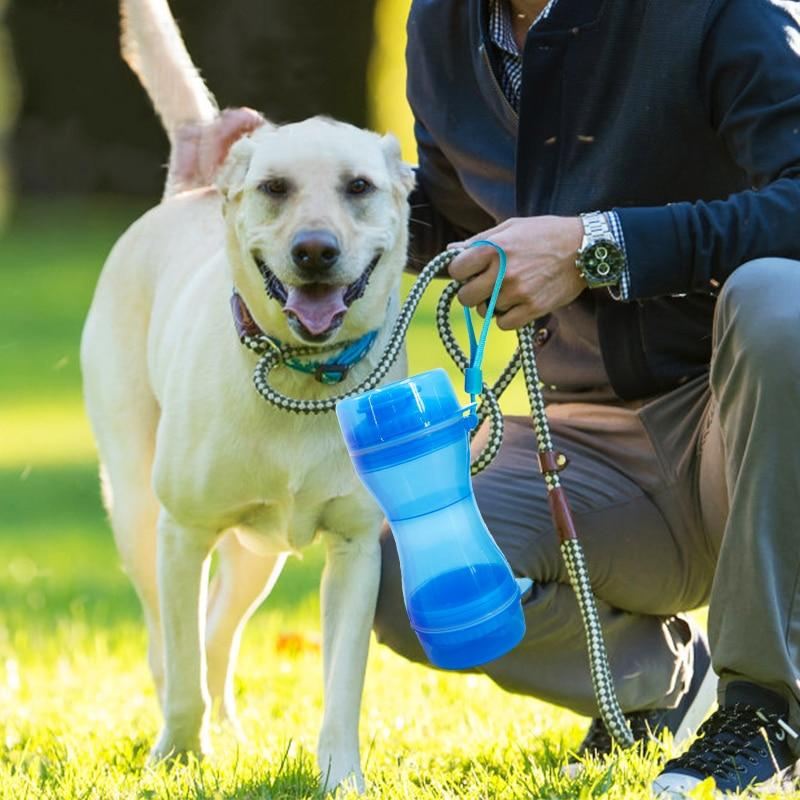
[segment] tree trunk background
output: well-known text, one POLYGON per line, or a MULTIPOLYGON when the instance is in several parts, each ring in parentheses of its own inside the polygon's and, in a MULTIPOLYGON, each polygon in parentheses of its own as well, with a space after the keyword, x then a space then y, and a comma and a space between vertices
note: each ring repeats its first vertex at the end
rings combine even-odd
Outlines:
MULTIPOLYGON (((115 0, 13 0, 6 17, 23 98, 11 144, 11 163, 17 192, 75 193, 106 192, 158 196, 162 189, 169 144, 143 90, 120 57, 118 8, 115 0)), ((322 113, 359 125, 367 124, 367 69, 372 46, 376 0, 170 0, 190 52, 221 107, 243 105, 257 108, 274 122, 287 122, 322 113)))

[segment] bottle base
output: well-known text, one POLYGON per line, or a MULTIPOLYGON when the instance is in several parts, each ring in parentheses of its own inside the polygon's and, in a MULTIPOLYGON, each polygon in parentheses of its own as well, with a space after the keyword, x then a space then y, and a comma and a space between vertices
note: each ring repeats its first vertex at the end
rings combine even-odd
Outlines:
POLYGON ((450 670, 463 670, 481 665, 501 657, 518 645, 524 636, 526 630, 524 616, 520 603, 516 602, 497 615, 474 626, 454 631, 430 632, 416 631, 419 640, 430 662, 437 667, 450 670))

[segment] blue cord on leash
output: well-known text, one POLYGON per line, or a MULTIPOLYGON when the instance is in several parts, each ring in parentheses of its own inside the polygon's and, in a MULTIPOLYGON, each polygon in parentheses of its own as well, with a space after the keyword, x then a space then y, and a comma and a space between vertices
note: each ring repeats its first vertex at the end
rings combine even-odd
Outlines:
POLYGON ((469 308, 464 305, 464 312, 470 347, 469 367, 465 371, 465 390, 470 396, 470 402, 472 409, 469 419, 472 424, 477 424, 477 417, 474 410, 476 401, 476 396, 482 392, 483 384, 482 365, 489 329, 493 316, 497 300, 506 271, 507 256, 503 248, 489 240, 478 240, 468 247, 489 246, 495 249, 499 256, 499 269, 488 304, 479 339, 476 339, 474 328, 469 308))

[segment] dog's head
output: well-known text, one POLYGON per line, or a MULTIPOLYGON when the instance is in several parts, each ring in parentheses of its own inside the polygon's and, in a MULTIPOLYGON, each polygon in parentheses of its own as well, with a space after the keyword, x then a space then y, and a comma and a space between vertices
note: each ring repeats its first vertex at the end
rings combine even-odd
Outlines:
POLYGON ((283 340, 293 337, 306 344, 330 342, 335 338, 353 338, 382 325, 390 292, 397 288, 406 257, 408 209, 407 197, 413 185, 413 171, 402 162, 397 140, 321 117, 279 127, 265 125, 233 146, 216 182, 223 196, 229 252, 234 283, 262 330, 283 340))

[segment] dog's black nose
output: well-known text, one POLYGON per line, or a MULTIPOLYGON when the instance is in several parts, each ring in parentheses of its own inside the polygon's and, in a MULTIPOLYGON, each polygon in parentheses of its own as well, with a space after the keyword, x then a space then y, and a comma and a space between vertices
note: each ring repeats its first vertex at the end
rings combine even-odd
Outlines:
POLYGON ((295 265, 305 270, 312 271, 324 271, 334 267, 340 255, 338 239, 333 233, 325 230, 305 230, 297 233, 292 242, 291 254, 295 265))

